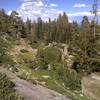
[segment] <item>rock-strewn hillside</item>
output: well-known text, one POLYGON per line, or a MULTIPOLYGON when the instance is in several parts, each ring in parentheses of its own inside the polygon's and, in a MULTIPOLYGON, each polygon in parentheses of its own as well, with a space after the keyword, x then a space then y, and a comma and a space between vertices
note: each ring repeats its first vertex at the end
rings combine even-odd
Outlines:
MULTIPOLYGON (((63 54, 63 57, 61 57, 65 59, 65 55, 67 56, 66 61, 71 67, 72 63, 68 63, 72 61, 72 56, 67 55, 66 48, 64 49, 62 44, 59 45, 59 44, 52 46, 53 44, 49 47, 43 43, 33 44, 37 46, 35 47, 32 45, 28 44, 28 42, 21 38, 18 38, 17 40, 16 38, 12 46, 7 50, 7 54, 10 58, 11 60, 9 64, 9 60, 5 61, 4 62, 1 66, 3 65, 4 66, 8 69, 11 71, 9 71, 1 68, 1 72, 2 72, 6 73, 9 78, 14 82, 16 86, 16 90, 17 90, 19 94, 25 98, 25 100, 67 100, 66 96, 67 97, 73 100, 88 100, 83 94, 82 96, 81 90, 70 90, 65 84, 63 80, 59 80, 60 77, 61 79, 59 72, 63 73, 61 72, 63 71, 59 68, 62 66, 59 65, 62 65, 58 62, 57 66, 55 62, 54 61, 55 66, 50 67, 53 68, 58 68, 56 71, 53 69, 47 70, 49 69, 42 69, 42 67, 38 66, 37 61, 39 60, 37 55, 39 50, 41 50, 43 54, 43 52, 41 49, 42 47, 43 51, 45 47, 47 51, 46 53, 48 55, 49 53, 49 56, 45 56, 45 57, 49 57, 48 60, 44 60, 46 61, 50 61, 49 63, 53 61, 51 58, 55 58, 54 60, 57 62, 57 58, 58 56, 59 59, 59 56, 56 53, 60 54, 61 56, 61 53, 59 53, 60 49, 59 51, 60 47, 63 54), (5 62, 8 62, 6 65, 5 62), (50 52, 48 52, 49 49, 50 52), (53 57, 50 56, 53 55, 53 57), (55 56, 57 55, 56 57, 55 56)), ((13 41, 10 41, 14 39, 8 40, 10 42, 11 45, 13 41)), ((74 82, 73 82, 74 84, 76 83, 74 82)), ((69 83, 71 83, 70 81, 69 83)))
POLYGON ((39 85, 34 85, 31 83, 25 80, 19 78, 14 74, 8 70, 4 68, 0 67, 0 73, 5 73, 11 80, 12 81, 14 82, 15 86, 15 88, 19 94, 23 97, 24 97, 24 100, 69 100, 69 99, 62 95, 52 90, 46 88, 39 85))

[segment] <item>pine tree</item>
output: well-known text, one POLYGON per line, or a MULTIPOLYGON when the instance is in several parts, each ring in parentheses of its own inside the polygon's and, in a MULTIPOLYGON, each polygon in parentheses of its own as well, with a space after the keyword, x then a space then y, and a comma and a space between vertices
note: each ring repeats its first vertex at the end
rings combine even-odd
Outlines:
POLYGON ((37 35, 38 39, 42 40, 43 38, 43 23, 41 18, 40 16, 37 20, 37 35))
POLYGON ((19 16, 19 13, 15 11, 12 11, 12 12, 10 16, 11 20, 11 24, 10 31, 12 34, 12 35, 17 37, 21 35, 22 27, 23 22, 19 16))

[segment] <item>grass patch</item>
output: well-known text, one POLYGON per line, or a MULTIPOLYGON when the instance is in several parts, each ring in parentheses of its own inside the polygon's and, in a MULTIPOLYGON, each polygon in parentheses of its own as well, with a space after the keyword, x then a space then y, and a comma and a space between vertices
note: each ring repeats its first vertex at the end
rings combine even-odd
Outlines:
POLYGON ((32 52, 25 52, 27 53, 22 54, 24 53, 20 53, 18 57, 19 58, 21 59, 26 63, 30 61, 34 61, 35 57, 34 53, 32 52))

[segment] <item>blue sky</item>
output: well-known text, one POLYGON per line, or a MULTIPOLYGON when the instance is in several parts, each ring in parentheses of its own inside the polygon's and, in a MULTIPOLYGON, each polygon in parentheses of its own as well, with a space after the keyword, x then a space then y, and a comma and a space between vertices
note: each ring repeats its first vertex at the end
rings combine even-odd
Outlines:
MULTIPOLYGON (((1 0, 0 3, 0 9, 3 8, 5 9, 8 14, 10 14, 12 10, 16 10, 24 20, 28 18, 27 17, 31 18, 33 20, 37 18, 38 17, 42 17, 42 19, 47 20, 50 16, 53 19, 57 17, 59 13, 66 12, 69 17, 69 20, 72 21, 74 20, 81 21, 81 20, 84 15, 88 15, 86 16, 90 17, 92 16, 90 12, 92 9, 93 0, 1 0)), ((99 0, 98 0, 98 4, 100 5, 99 0)))

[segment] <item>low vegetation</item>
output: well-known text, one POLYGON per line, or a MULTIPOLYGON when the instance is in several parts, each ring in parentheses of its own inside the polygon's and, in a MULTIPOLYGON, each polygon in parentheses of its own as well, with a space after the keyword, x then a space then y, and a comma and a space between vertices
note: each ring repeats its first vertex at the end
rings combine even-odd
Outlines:
POLYGON ((0 74, 0 100, 22 100, 22 98, 16 93, 14 89, 14 85, 13 82, 10 81, 6 75, 2 74, 0 74))

